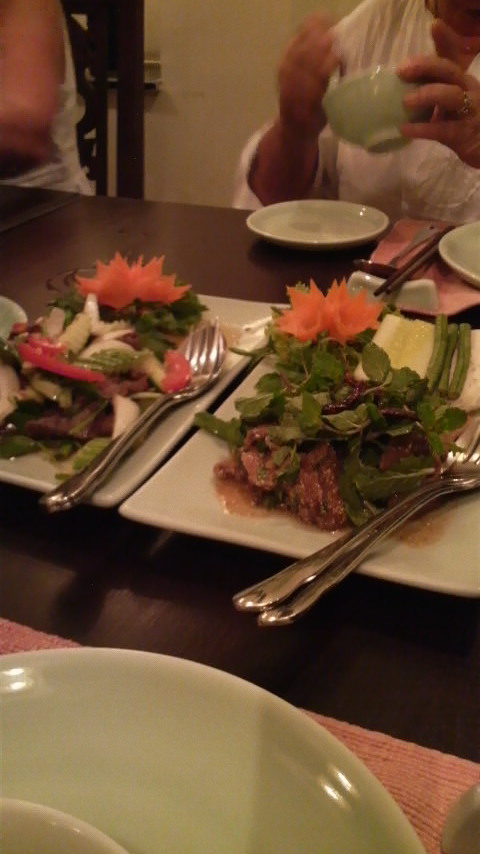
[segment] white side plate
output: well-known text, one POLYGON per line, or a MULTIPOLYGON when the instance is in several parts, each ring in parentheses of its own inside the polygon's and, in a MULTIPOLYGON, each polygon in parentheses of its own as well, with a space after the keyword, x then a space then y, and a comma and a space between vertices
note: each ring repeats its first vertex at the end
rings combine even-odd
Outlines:
POLYGON ((446 234, 441 240, 438 248, 441 256, 445 263, 466 281, 476 287, 480 288, 480 221, 467 224, 454 229, 446 234))
POLYGON ((306 249, 331 249, 355 246, 371 241, 384 232, 389 224, 389 218, 382 211, 355 203, 329 200, 301 200, 289 202, 284 202, 260 208, 249 215, 246 222, 249 229, 259 236, 271 242, 306 249))

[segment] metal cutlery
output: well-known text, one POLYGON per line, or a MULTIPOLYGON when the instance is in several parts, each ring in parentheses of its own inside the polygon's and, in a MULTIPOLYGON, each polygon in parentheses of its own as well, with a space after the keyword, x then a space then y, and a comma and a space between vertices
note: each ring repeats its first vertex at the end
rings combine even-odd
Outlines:
POLYGON ((430 490, 411 496, 412 500, 404 506, 397 505, 397 514, 389 520, 382 515, 381 522, 369 541, 356 547, 351 544, 351 552, 347 558, 339 559, 333 558, 324 572, 296 593, 288 600, 272 608, 268 608, 261 612, 256 620, 260 626, 287 625, 292 623, 309 610, 326 592, 339 583, 358 567, 361 562, 377 543, 395 530, 419 510, 436 499, 451 493, 468 491, 480 488, 480 473, 475 475, 452 475, 430 490))
POLYGON ((355 259, 353 263, 355 268, 367 273, 381 277, 386 278, 398 270, 397 263, 405 257, 416 247, 425 242, 431 237, 437 233, 439 227, 432 223, 419 230, 403 248, 390 259, 388 263, 382 263, 369 259, 362 259, 364 258, 355 259))
POLYGON ((439 242, 446 233, 454 228, 452 224, 439 230, 430 238, 421 247, 408 261, 389 276, 374 292, 374 296, 390 294, 397 290, 419 269, 423 267, 427 261, 431 259, 437 252, 439 242))
POLYGON ((420 229, 402 249, 391 258, 389 262, 392 266, 405 257, 415 248, 421 244, 426 242, 429 238, 435 235, 439 230, 438 226, 432 223, 420 229))
POLYGON ((86 467, 40 498, 40 502, 50 513, 69 509, 79 503, 90 495, 106 480, 133 445, 140 439, 172 408, 199 396, 214 384, 221 372, 226 354, 226 342, 217 319, 214 323, 202 322, 187 336, 180 348, 189 362, 191 370, 191 381, 186 388, 178 392, 164 396, 147 408, 131 428, 114 440, 86 467))
POLYGON ((480 484, 480 417, 472 417, 456 443, 462 450, 456 453, 450 452, 443 465, 441 476, 424 484, 420 488, 368 522, 356 531, 347 533, 330 545, 301 560, 295 562, 280 572, 236 594, 233 599, 235 607, 242 611, 260 612, 258 620, 260 625, 279 625, 291 622, 311 607, 322 594, 340 581, 356 568, 373 546, 421 508, 439 496, 454 492, 478 488, 480 484))
POLYGON ((383 263, 368 259, 356 259, 353 263, 355 268, 369 275, 370 275, 385 279, 397 272, 399 270, 392 265, 383 263))

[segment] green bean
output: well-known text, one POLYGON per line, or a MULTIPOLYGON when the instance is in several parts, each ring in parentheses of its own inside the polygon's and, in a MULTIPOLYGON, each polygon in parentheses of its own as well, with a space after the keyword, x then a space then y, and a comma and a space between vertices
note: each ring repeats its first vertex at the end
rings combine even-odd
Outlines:
POLYGON ((457 350, 457 359, 452 378, 449 385, 448 392, 448 398, 455 399, 460 395, 464 384, 470 360, 471 338, 471 328, 469 324, 462 322, 459 326, 457 350))
POLYGON ((446 315, 440 314, 435 319, 435 325, 433 349, 427 369, 426 375, 429 391, 433 391, 436 387, 441 375, 445 359, 447 349, 448 333, 448 323, 446 315))
POLYGON ((447 348, 443 368, 439 382, 438 389, 441 394, 447 394, 449 385, 451 366, 454 353, 457 345, 458 333, 458 325, 455 323, 451 323, 448 327, 447 348))

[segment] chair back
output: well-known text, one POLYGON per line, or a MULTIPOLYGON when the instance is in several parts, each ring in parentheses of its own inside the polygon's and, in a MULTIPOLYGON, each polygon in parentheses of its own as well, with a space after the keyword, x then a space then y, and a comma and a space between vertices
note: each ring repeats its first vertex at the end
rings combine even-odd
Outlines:
POLYGON ((117 90, 116 157, 116 195, 143 199, 144 191, 144 0, 62 0, 70 38, 76 74, 78 92, 84 104, 84 112, 77 125, 77 137, 80 159, 90 180, 94 182, 97 194, 106 195, 108 191, 108 164, 109 142, 108 103, 109 81, 112 47, 116 58, 115 86, 117 90))

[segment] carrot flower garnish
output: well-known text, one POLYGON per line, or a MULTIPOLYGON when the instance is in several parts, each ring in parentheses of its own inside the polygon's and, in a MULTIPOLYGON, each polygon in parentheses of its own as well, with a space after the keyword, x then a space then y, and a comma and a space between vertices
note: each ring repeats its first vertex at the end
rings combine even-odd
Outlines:
POLYGON ((329 337, 343 344, 359 333, 369 328, 376 329, 379 324, 378 318, 383 308, 383 302, 368 303, 365 291, 354 295, 348 292, 344 278, 339 285, 335 279, 326 295, 322 293, 311 278, 308 291, 294 287, 286 287, 291 307, 285 310, 274 321, 275 326, 281 331, 293 336, 302 342, 313 341, 320 333, 327 332, 329 337))
POLYGON ((86 297, 90 293, 95 294, 99 304, 109 306, 118 310, 126 307, 136 300, 149 303, 156 302, 164 304, 170 304, 181 299, 189 289, 190 285, 177 286, 175 274, 167 275, 163 273, 163 266, 164 256, 152 258, 147 264, 143 265, 143 255, 130 265, 118 252, 108 264, 96 261, 96 275, 91 278, 76 276, 76 286, 81 295, 86 297))

